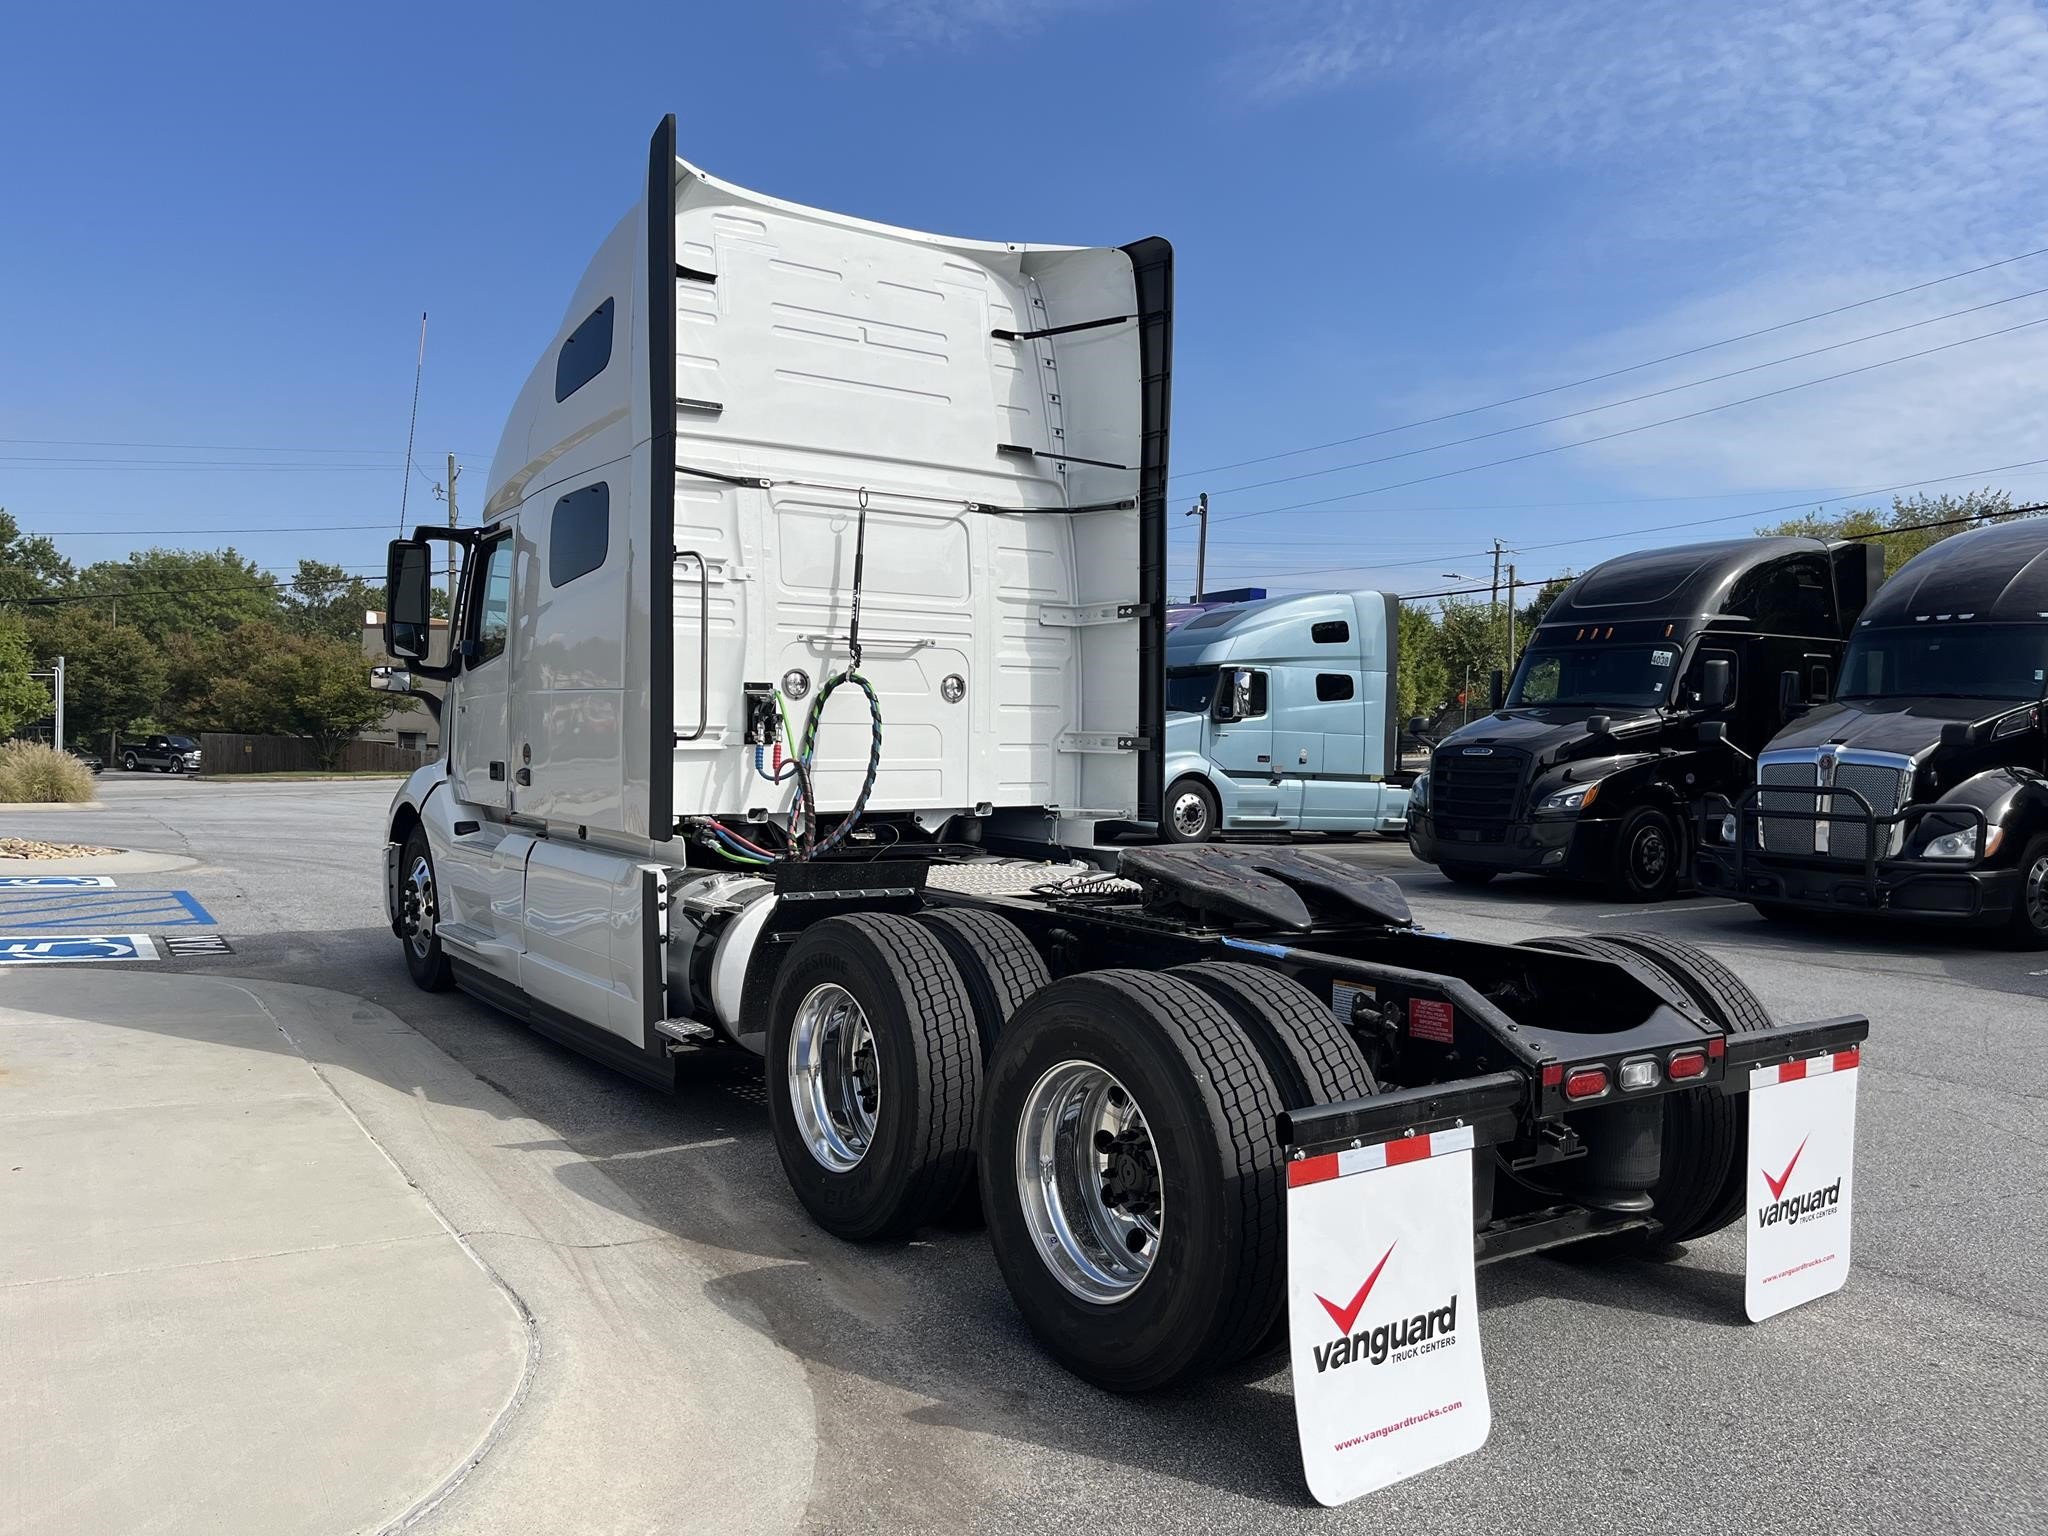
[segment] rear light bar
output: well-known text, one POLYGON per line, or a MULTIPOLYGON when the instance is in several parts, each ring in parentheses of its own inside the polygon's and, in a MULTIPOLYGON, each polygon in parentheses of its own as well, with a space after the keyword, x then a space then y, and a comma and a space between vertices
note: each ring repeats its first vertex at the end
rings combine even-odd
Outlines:
POLYGON ((1672 1081, 1677 1082, 1704 1076, 1708 1068, 1708 1054, 1705 1048, 1687 1048, 1671 1052, 1666 1063, 1666 1073, 1672 1081))
POLYGON ((1569 1101, 1581 1102, 1605 1097, 1611 1088, 1610 1075, 1604 1066, 1574 1068, 1565 1075, 1563 1086, 1564 1097, 1569 1101))

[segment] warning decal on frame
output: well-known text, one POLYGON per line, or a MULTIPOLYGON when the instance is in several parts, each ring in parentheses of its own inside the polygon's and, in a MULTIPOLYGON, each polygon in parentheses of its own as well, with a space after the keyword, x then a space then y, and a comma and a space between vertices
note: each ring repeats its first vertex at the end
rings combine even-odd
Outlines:
POLYGON ((1304 1471, 1311 1493, 1324 1505, 1338 1505, 1481 1448, 1490 1430, 1490 1410, 1480 1349, 1472 1231, 1472 1131, 1467 1128, 1294 1161, 1289 1164, 1288 1249, 1290 1355, 1304 1471))
POLYGON ((1415 1039, 1447 1044, 1454 1040, 1454 1009, 1450 1002, 1438 999, 1415 998, 1409 1003, 1409 1033, 1415 1039))
POLYGON ((1849 1269, 1856 1095, 1861 1050, 1853 1049, 1752 1071, 1749 1100, 1746 1313, 1756 1322, 1842 1288, 1849 1269))

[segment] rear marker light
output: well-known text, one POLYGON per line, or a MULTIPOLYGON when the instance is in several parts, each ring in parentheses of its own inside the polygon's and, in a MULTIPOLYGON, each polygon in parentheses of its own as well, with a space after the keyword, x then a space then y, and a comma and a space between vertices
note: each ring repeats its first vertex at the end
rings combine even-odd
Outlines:
POLYGON ((1672 1053, 1667 1064, 1667 1075, 1673 1081, 1682 1081, 1703 1076, 1707 1069, 1707 1053, 1702 1050, 1684 1050, 1672 1053))
POLYGON ((1634 1091, 1655 1087, 1661 1078, 1658 1063, 1650 1058, 1622 1062, 1619 1073, 1619 1086, 1624 1091, 1634 1091))
POLYGON ((1563 1069, 1560 1064, 1544 1064, 1541 1073, 1541 1080, 1543 1088, 1552 1088, 1560 1085, 1563 1077, 1563 1069))
POLYGON ((1709 1040, 1707 1047, 1708 1054, 1711 1058, 1718 1059, 1723 1058, 1725 1051, 1725 1038, 1716 1037, 1709 1040))
POLYGON ((1605 1096, 1611 1087, 1609 1075, 1605 1067, 1576 1068, 1566 1075, 1562 1089, 1567 1100, 1578 1101, 1594 1099, 1605 1096))

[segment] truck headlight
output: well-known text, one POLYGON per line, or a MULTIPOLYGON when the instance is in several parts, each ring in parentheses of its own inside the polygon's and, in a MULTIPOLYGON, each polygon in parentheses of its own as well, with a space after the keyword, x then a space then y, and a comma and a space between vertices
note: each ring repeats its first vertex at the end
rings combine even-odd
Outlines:
POLYGON ((1932 839, 1921 852, 1921 858, 1974 860, 1978 855, 1979 829, 1974 825, 1965 830, 1943 834, 1932 839))
POLYGON ((1550 794, 1539 803, 1539 811, 1547 813, 1577 813, 1591 806, 1598 795, 1600 784, 1594 783, 1567 789, 1550 794))

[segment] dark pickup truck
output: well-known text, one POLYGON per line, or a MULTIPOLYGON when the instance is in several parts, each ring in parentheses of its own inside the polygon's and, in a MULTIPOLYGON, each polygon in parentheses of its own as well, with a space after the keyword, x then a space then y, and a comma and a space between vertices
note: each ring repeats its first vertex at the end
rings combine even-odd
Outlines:
POLYGON ((148 736, 141 744, 124 744, 118 759, 125 770, 132 772, 147 768, 170 773, 196 772, 201 765, 201 751, 198 742, 189 736, 156 734, 148 736))

